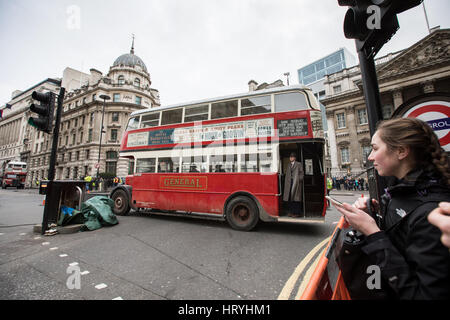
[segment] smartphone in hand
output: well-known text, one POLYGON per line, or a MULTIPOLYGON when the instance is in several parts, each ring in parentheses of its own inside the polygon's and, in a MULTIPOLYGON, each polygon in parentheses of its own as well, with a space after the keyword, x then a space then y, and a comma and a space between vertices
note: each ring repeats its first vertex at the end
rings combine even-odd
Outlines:
POLYGON ((338 200, 333 198, 329 196, 325 196, 325 198, 331 202, 332 204, 333 202, 333 205, 342 207, 343 205, 343 203, 339 201, 338 200))

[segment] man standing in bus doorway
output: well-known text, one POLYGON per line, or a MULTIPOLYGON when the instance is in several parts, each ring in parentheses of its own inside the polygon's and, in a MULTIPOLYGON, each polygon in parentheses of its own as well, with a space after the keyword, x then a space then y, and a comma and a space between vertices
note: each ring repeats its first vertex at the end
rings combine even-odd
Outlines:
POLYGON ((300 217, 302 209, 301 203, 302 201, 302 191, 304 175, 303 166, 300 162, 296 161, 296 154, 291 152, 290 157, 290 163, 286 171, 286 175, 284 188, 283 201, 288 202, 289 217, 300 217))

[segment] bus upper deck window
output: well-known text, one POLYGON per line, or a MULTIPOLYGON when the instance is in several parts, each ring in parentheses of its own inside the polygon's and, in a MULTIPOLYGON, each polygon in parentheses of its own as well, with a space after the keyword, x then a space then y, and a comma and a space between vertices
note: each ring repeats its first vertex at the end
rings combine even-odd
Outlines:
POLYGON ((275 111, 278 112, 290 111, 305 110, 309 109, 307 100, 305 94, 298 92, 292 92, 288 93, 279 94, 275 95, 275 111))
POLYGON ((192 122, 197 121, 208 120, 209 105, 203 105, 201 106, 191 107, 185 109, 185 117, 184 122, 192 122))
POLYGON ((172 124, 181 123, 182 121, 182 115, 183 109, 177 109, 173 110, 163 111, 162 116, 161 125, 165 125, 172 124))
POLYGON ((139 117, 134 117, 129 119, 127 127, 127 131, 138 129, 139 123, 139 117))
POLYGON ((217 103, 213 103, 212 105, 211 114, 211 119, 215 119, 231 117, 237 116, 238 112, 238 101, 236 100, 232 100, 234 101, 229 101, 217 103))
POLYGON ((160 113, 158 112, 159 113, 155 113, 144 115, 142 116, 141 123, 140 127, 143 128, 159 126, 159 121, 160 113))
POLYGON ((241 101, 241 115, 249 115, 254 114, 267 113, 271 112, 271 97, 269 96, 260 96, 258 97, 254 97, 243 99, 241 101))

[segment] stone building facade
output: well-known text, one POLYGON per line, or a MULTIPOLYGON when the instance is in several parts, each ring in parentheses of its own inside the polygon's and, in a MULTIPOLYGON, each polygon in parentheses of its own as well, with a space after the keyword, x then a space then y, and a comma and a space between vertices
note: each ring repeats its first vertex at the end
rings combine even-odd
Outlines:
POLYGON ((13 160, 18 161, 29 162, 31 154, 31 146, 35 136, 35 129, 28 124, 28 118, 32 115, 28 108, 32 102, 31 95, 33 91, 47 92, 47 90, 58 94, 61 79, 56 79, 48 78, 26 90, 22 91, 17 90, 12 93, 12 97, 10 101, 2 107, 2 118, 0 118, 0 167, 3 167, 8 162, 13 160))
MULTIPOLYGON (((126 176, 128 172, 128 159, 118 159, 122 133, 126 130, 128 115, 133 111, 160 106, 159 92, 151 87, 150 75, 145 64, 134 52, 133 46, 130 53, 124 54, 116 59, 106 75, 95 69, 90 69, 90 75, 70 68, 65 69, 61 80, 66 92, 63 104, 60 132, 58 139, 58 146, 56 168, 56 179, 79 179, 87 175, 96 176, 97 172, 101 173, 105 172, 117 176, 126 176), (109 100, 102 100, 103 95, 109 96, 109 100), (103 120, 103 133, 100 135, 102 124, 103 120)), ((15 140, 20 146, 21 154, 15 156, 16 160, 25 160, 28 164, 27 186, 33 186, 35 181, 47 178, 53 136, 38 131, 27 124, 30 113, 27 109, 31 102, 31 93, 34 89, 42 92, 49 91, 47 87, 41 86, 29 91, 28 97, 23 104, 23 109, 16 108, 20 119, 18 126, 26 132, 27 141, 20 137, 15 140)), ((6 122, 4 118, 0 123, 0 129, 6 122)), ((59 93, 59 87, 52 88, 54 92, 59 93)))
MULTIPOLYGON (((393 112, 401 105, 411 99, 425 93, 436 92, 450 92, 450 28, 435 31, 410 47, 401 51, 376 59, 376 66, 380 91, 383 119, 390 118, 393 112)), ((330 156, 327 162, 332 164, 327 169, 333 176, 356 175, 364 171, 369 165, 367 158, 371 150, 367 110, 365 104, 359 65, 327 76, 325 82, 326 98, 320 101, 325 105, 327 115, 330 156)))

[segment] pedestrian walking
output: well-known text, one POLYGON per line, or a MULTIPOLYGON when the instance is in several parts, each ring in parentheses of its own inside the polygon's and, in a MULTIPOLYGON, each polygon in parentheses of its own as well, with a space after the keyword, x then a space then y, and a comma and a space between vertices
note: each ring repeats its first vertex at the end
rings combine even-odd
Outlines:
POLYGON ((86 191, 88 191, 89 192, 91 188, 90 186, 92 181, 92 177, 89 175, 84 178, 84 179, 86 187, 86 191))

